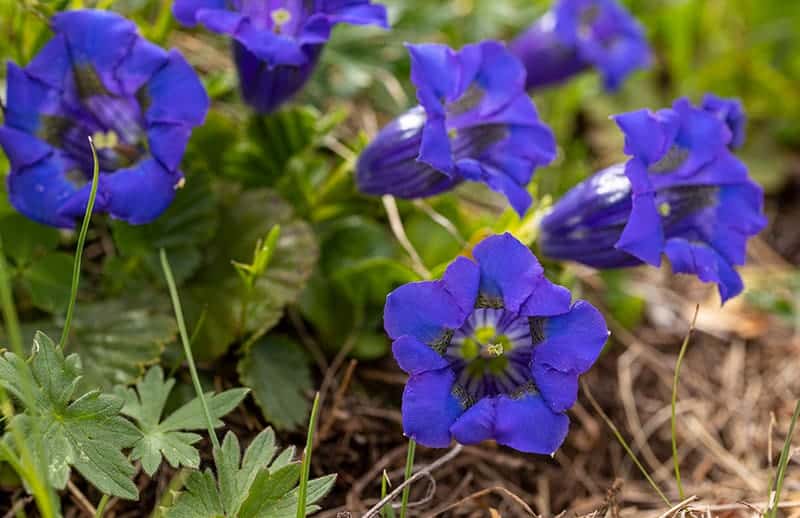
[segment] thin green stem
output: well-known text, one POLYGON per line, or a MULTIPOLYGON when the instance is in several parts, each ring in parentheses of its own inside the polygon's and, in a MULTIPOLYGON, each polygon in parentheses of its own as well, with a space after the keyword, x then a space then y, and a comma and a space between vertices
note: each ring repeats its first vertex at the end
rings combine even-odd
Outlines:
MULTIPOLYGON (((384 469, 381 479, 381 500, 385 499, 388 492, 388 487, 390 483, 388 475, 384 469)), ((395 518, 394 508, 392 506, 391 501, 381 508, 381 514, 382 518, 395 518)))
POLYGON ((95 518, 102 518, 110 498, 108 494, 103 494, 96 508, 95 518))
POLYGON ((699 303, 696 307, 695 312, 688 331, 682 344, 676 363, 672 390, 671 405, 671 436, 673 461, 676 480, 680 500, 685 499, 680 472, 680 464, 678 456, 677 439, 677 422, 676 413, 680 368, 685 355, 687 351, 691 336, 694 330, 699 311, 699 303))
MULTIPOLYGON (((412 437, 409 441, 404 476, 405 481, 409 480, 412 474, 415 456, 416 442, 412 437)), ((411 486, 409 484, 404 487, 401 498, 400 518, 406 518, 408 504, 411 486)))
POLYGON ((14 302, 11 286, 11 278, 6 260, 2 239, 0 237, 0 304, 2 304, 2 312, 9 341, 12 351, 23 359, 25 356, 23 340, 18 316, 14 302))
POLYGON ((66 347, 74 311, 78 290, 82 257, 83 251, 97 192, 99 180, 99 164, 95 147, 91 138, 88 139, 91 150, 93 163, 93 173, 90 193, 81 229, 79 235, 73 269, 71 291, 64 326, 59 344, 62 349, 66 347))
POLYGON ((200 401, 205 417, 210 439, 215 450, 221 449, 213 424, 213 420, 210 413, 199 378, 195 364, 185 323, 182 309, 174 277, 165 251, 162 247, 160 251, 160 257, 162 266, 169 289, 175 313, 182 344, 189 368, 195 390, 200 401))
POLYGON ((771 518, 777 518, 783 485, 790 457, 791 445, 796 424, 800 415, 800 400, 798 400, 792 418, 785 442, 781 454, 777 469, 775 481, 775 488, 774 493, 770 495, 769 501, 771 502, 767 515, 771 518))
POLYGON ((305 518, 306 512, 307 487, 310 476, 310 468, 315 430, 319 409, 319 393, 317 392, 313 403, 307 435, 307 440, 304 451, 302 466, 301 477, 298 489, 298 501, 296 518, 305 518))
POLYGON ((581 380, 581 386, 594 410, 598 413, 607 425, 628 455, 654 490, 668 507, 673 506, 670 501, 648 473, 626 441, 619 430, 610 418, 602 409, 593 396, 585 383, 581 380))

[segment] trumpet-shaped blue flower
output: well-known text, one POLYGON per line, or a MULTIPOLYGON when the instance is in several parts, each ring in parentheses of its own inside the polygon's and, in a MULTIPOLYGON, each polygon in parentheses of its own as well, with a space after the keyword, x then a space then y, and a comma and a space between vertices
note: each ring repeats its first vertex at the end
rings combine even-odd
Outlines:
POLYGON ((208 99, 200 81, 190 66, 176 50, 166 51, 146 41, 137 34, 135 25, 118 15, 106 11, 81 10, 59 13, 52 19, 53 37, 26 68, 9 63, 7 71, 7 103, 4 126, 0 128, 0 143, 11 161, 11 171, 7 179, 9 198, 15 208, 32 219, 51 226, 70 227, 84 214, 88 200, 93 164, 88 138, 93 137, 98 153, 100 176, 95 210, 135 224, 151 222, 168 207, 183 179, 179 165, 192 128, 202 123, 208 108, 208 99))
POLYGON ((561 82, 591 67, 597 68, 603 76, 605 87, 610 90, 616 90, 631 71, 648 66, 651 60, 650 51, 641 26, 614 0, 558 0, 555 6, 512 42, 510 47, 513 53, 519 57, 527 69, 527 88, 538 88, 561 82))
POLYGON ((614 268, 645 263, 658 266, 664 254, 669 260, 674 272, 694 274, 703 281, 716 283, 723 302, 741 292, 744 286, 734 267, 745 263, 747 239, 762 230, 766 223, 763 213, 763 194, 761 188, 750 179, 745 165, 729 151, 744 115, 726 116, 736 111, 719 110, 718 106, 739 106, 717 98, 713 106, 702 109, 694 107, 685 99, 679 99, 671 108, 654 112, 643 110, 617 115, 615 119, 625 135, 625 152, 632 157, 628 162, 605 169, 577 186, 564 196, 542 221, 542 251, 550 257, 575 260, 598 268, 614 268))
POLYGON ((544 278, 543 269, 531 251, 509 234, 488 237, 473 249, 474 261, 462 256, 450 264, 441 280, 406 284, 388 295, 384 315, 385 330, 393 340, 393 353, 401 368, 410 375, 403 397, 402 411, 404 432, 421 444, 431 447, 447 447, 453 439, 463 444, 473 444, 490 439, 524 452, 551 454, 563 443, 570 422, 565 413, 576 401, 579 375, 587 371, 596 360, 608 336, 604 319, 594 307, 582 300, 572 304, 569 291, 544 278))
POLYGON ((531 198, 526 189, 535 169, 552 161, 556 152, 555 140, 549 128, 540 121, 534 105, 524 90, 525 71, 521 64, 500 42, 486 41, 465 47, 457 52, 443 45, 433 44, 408 45, 411 56, 411 79, 416 87, 419 105, 388 124, 361 154, 357 166, 357 183, 362 192, 375 195, 390 194, 403 198, 419 198, 433 195, 452 188, 465 180, 482 182, 505 195, 518 213, 523 214, 531 204, 531 198))
POLYGON ((388 27, 386 8, 369 0, 175 0, 174 15, 184 25, 193 26, 199 23, 214 32, 229 35, 234 39, 234 56, 240 78, 240 86, 244 100, 258 111, 264 113, 273 111, 293 96, 305 85, 316 65, 324 45, 329 39, 333 26, 340 23, 388 27))

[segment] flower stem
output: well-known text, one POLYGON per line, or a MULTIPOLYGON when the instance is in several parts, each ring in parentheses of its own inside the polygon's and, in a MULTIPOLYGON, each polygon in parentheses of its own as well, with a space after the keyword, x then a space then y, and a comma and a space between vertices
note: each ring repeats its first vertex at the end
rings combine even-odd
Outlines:
MULTIPOLYGON (((404 481, 409 480, 412 474, 415 455, 416 442, 412 437, 409 441, 404 476, 404 481)), ((409 497, 411 488, 410 484, 405 486, 402 493, 401 499, 400 518, 406 518, 409 497)))
POLYGON ((210 412, 204 395, 195 364, 185 323, 181 305, 174 277, 165 251, 162 247, 160 251, 160 257, 162 266, 169 289, 175 313, 182 344, 189 368, 195 390, 200 401, 205 417, 210 439, 215 450, 220 450, 220 445, 214 427, 210 412))
POLYGON ((313 403, 309 425, 306 445, 304 451, 302 466, 301 477, 298 490, 298 502, 296 518, 305 518, 306 512, 306 504, 307 486, 310 475, 310 468, 314 436, 319 408, 319 393, 317 393, 313 403))
POLYGON ((73 271, 70 297, 61 338, 59 342, 59 347, 63 350, 67 343, 69 332, 71 325, 79 284, 82 256, 89 225, 95 202, 99 180, 99 164, 95 148, 91 137, 88 138, 91 150, 93 162, 93 173, 90 193, 81 229, 79 235, 75 259, 73 265, 73 271))
POLYGON ((686 353, 691 336, 694 330, 699 310, 699 303, 696 307, 694 315, 688 331, 683 342, 676 362, 672 391, 671 406, 671 436, 673 460, 677 487, 680 499, 684 500, 684 492, 681 479, 677 445, 677 421, 676 416, 677 396, 680 368, 684 357, 686 353))

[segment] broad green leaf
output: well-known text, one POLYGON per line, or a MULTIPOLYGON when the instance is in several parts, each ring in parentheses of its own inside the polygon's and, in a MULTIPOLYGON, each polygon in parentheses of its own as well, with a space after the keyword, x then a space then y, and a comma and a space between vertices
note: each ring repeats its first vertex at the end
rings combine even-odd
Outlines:
POLYGON ((59 313, 65 311, 69 301, 73 263, 74 259, 72 255, 60 252, 54 252, 37 259, 21 272, 21 280, 29 293, 34 306, 50 313, 59 313))
POLYGON ((293 218, 291 207, 272 191, 263 189, 246 191, 230 186, 223 196, 219 232, 209 247, 205 267, 200 271, 197 279, 184 290, 186 315, 190 326, 195 324, 205 308, 206 317, 193 344, 198 358, 207 360, 221 356, 235 340, 246 332, 264 333, 280 321, 285 305, 297 300, 316 262, 318 250, 314 233, 307 223, 293 218), (257 279, 247 300, 247 317, 242 319, 245 288, 232 262, 246 263, 251 260, 256 243, 265 238, 274 225, 280 225, 281 229, 275 252, 265 273, 257 279))
POLYGON ((259 341, 245 353, 238 365, 238 370, 242 384, 252 389, 254 398, 259 405, 266 420, 278 429, 294 429, 306 422, 310 408, 310 404, 304 393, 313 387, 307 357, 298 344, 288 338, 268 336, 259 341))
POLYGON ((129 384, 143 374, 145 367, 157 361, 166 344, 172 341, 177 334, 175 321, 164 301, 158 297, 145 300, 141 299, 117 299, 88 304, 79 304, 76 309, 71 332, 69 347, 80 355, 85 371, 84 385, 109 389, 116 385, 129 384))
MULTIPOLYGON (((200 435, 187 431, 204 429, 206 424, 197 398, 189 402, 162 421, 162 415, 168 397, 175 384, 174 379, 164 380, 162 368, 158 366, 149 369, 143 379, 136 384, 136 389, 117 387, 117 393, 126 401, 120 413, 131 417, 137 426, 141 436, 134 445, 130 455, 133 460, 141 460, 143 468, 148 475, 152 476, 161 464, 163 456, 174 469, 183 466, 198 468, 200 460, 199 452, 192 445, 201 439, 200 435)), ((215 422, 215 426, 222 426, 220 418, 235 408, 247 394, 247 389, 233 389, 214 396, 210 393, 206 395, 210 413, 215 422)))
POLYGON ((44 333, 37 333, 34 338, 32 356, 29 363, 8 352, 0 356, 0 385, 19 397, 26 409, 11 421, 11 426, 18 427, 28 437, 38 456, 46 463, 49 482, 58 489, 64 489, 72 466, 94 486, 105 493, 128 499, 138 498, 138 491, 131 479, 137 472, 121 451, 132 446, 138 435, 135 427, 119 414, 123 404, 122 398, 94 391, 84 392, 79 389, 81 374, 80 358, 74 354, 65 358, 63 352, 44 333))
POLYGON ((37 223, 18 213, 11 213, 0 218, 0 236, 2 236, 3 246, 6 254, 19 266, 28 264, 38 255, 46 253, 55 249, 59 241, 59 230, 37 223))
POLYGON ((201 265, 203 253, 202 247, 213 237, 216 230, 218 219, 215 196, 209 185, 208 179, 203 175, 187 177, 185 186, 179 190, 174 201, 161 217, 152 223, 144 225, 131 225, 120 220, 112 220, 113 239, 123 257, 137 258, 153 278, 161 281, 162 276, 158 253, 159 249, 163 248, 167 250, 177 279, 180 282, 190 277, 201 265))
MULTIPOLYGON (((268 518, 275 517, 286 518, 295 514, 287 514, 297 506, 297 484, 300 474, 300 463, 290 461, 295 452, 294 448, 287 449, 270 463, 276 451, 273 431, 268 428, 259 434, 253 441, 242 458, 239 441, 233 433, 227 433, 220 449, 214 451, 217 476, 208 471, 202 474, 195 471, 187 482, 185 490, 165 515, 169 518, 268 518)), ((332 486, 335 475, 309 481, 307 503, 310 514, 320 509, 315 503, 325 496, 332 486)))

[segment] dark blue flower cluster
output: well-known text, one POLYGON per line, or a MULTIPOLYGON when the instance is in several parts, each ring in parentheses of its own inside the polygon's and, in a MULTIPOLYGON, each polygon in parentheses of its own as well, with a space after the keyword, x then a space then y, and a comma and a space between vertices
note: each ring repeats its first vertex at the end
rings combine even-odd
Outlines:
POLYGON ((418 106, 405 113, 384 128, 361 155, 357 167, 357 181, 361 192, 375 195, 390 194, 403 198, 419 198, 441 193, 466 180, 482 182, 506 196, 514 209, 522 216, 531 204, 531 197, 526 188, 536 168, 549 163, 555 158, 556 148, 552 132, 539 119, 534 104, 524 91, 525 71, 521 64, 500 42, 486 41, 465 47, 457 52, 443 45, 432 44, 408 45, 411 56, 411 79, 417 89, 418 106))
POLYGON ((674 272, 695 274, 703 281, 717 283, 723 302, 743 291, 742 281, 733 266, 745 264, 746 241, 765 227, 762 189, 749 178, 746 166, 732 154, 731 148, 740 146, 744 138, 744 116, 739 102, 707 96, 701 108, 692 106, 686 98, 676 101, 672 108, 655 111, 641 110, 616 116, 615 120, 625 135, 625 152, 632 157, 627 163, 616 165, 599 172, 567 193, 542 221, 541 250, 550 257, 577 261, 599 268, 615 268, 645 263, 658 266, 664 254, 670 261, 674 272))
POLYGON ((511 43, 511 51, 522 61, 527 71, 526 88, 539 88, 559 83, 591 67, 597 68, 602 75, 605 87, 610 90, 616 90, 628 75, 634 70, 648 66, 651 60, 650 51, 641 26, 614 0, 558 0, 554 7, 511 43))
POLYGON ((234 55, 240 78, 240 86, 244 100, 257 111, 265 113, 272 112, 299 91, 308 81, 334 25, 342 23, 388 27, 385 7, 366 0, 175 0, 174 15, 183 25, 192 26, 200 23, 213 32, 229 35, 234 39, 234 55))
POLYGON ((472 260, 461 256, 449 265, 441 281, 411 283, 398 288, 387 296, 384 319, 386 331, 394 341, 393 352, 401 368, 410 375, 403 397, 403 425, 406 434, 427 447, 447 447, 453 439, 463 444, 473 444, 491 439, 521 451, 545 454, 553 454, 566 438, 569 420, 565 413, 576 401, 579 375, 587 371, 596 360, 608 336, 604 319, 594 307, 583 301, 572 303, 569 291, 545 278, 542 267, 530 250, 509 234, 491 236, 474 247, 472 260))
POLYGON ((83 217, 88 200, 93 166, 88 137, 93 137, 98 153, 100 175, 95 210, 135 224, 151 222, 168 207, 183 180, 179 165, 192 128, 203 122, 209 102, 199 78, 177 50, 166 51, 140 37, 134 24, 118 15, 105 11, 82 10, 60 13, 51 20, 55 36, 25 69, 9 62, 7 72, 7 103, 4 126, 0 130, 0 143, 10 159, 12 170, 7 179, 9 198, 15 208, 32 219, 52 226, 73 227, 76 219, 83 217))

